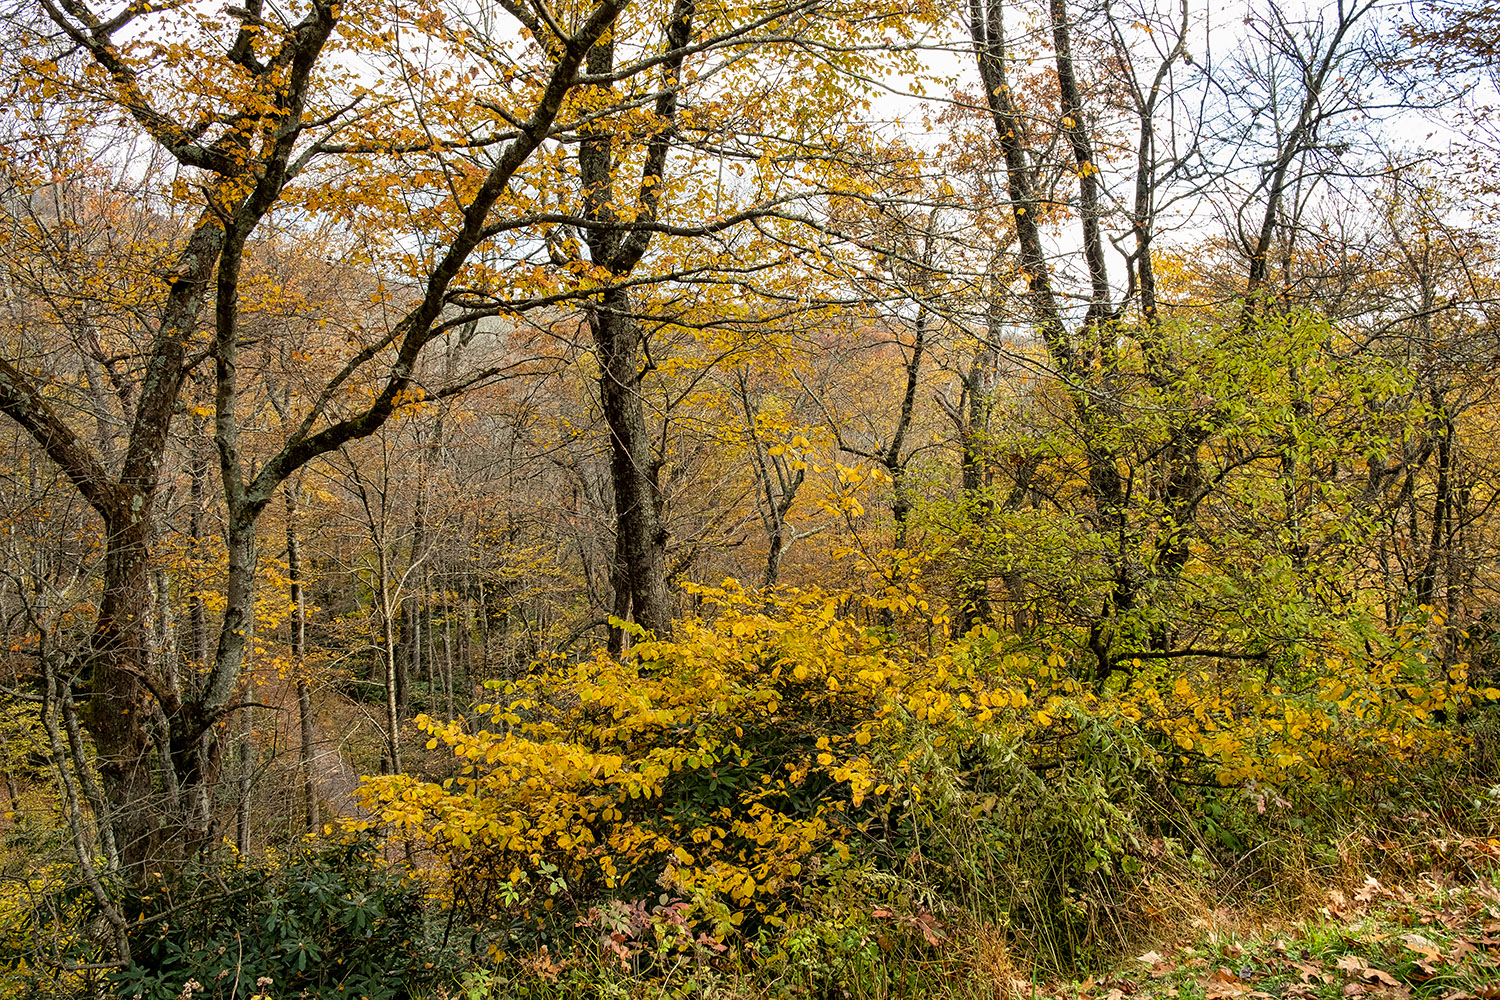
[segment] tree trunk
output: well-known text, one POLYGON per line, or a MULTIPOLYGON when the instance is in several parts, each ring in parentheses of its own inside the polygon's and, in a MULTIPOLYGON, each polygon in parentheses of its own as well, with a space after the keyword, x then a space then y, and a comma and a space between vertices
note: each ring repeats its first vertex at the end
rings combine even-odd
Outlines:
POLYGON ((442 683, 445 706, 445 720, 451 724, 454 720, 453 676, 454 668, 454 650, 455 638, 454 617, 456 610, 451 598, 450 581, 444 581, 443 598, 443 619, 444 625, 443 638, 442 683))
POLYGON ((394 609, 392 605, 388 560, 384 547, 377 543, 378 596, 383 637, 382 648, 384 659, 384 684, 386 700, 386 759, 384 763, 389 768, 382 773, 395 774, 401 773, 399 738, 399 726, 398 665, 395 646, 394 609))
POLYGON ((84 720, 96 743, 96 762, 108 804, 107 822, 113 823, 123 867, 140 872, 164 847, 153 786, 145 690, 140 678, 148 675, 144 629, 150 596, 147 558, 152 537, 151 523, 145 513, 146 497, 136 492, 134 509, 106 522, 107 545, 104 563, 104 588, 91 651, 92 675, 89 686, 96 693, 85 707, 84 720))
MULTIPOLYGON (((242 856, 248 856, 251 847, 252 817, 252 799, 256 755, 253 722, 253 708, 248 703, 239 709, 240 728, 237 763, 238 767, 236 825, 236 847, 242 856)), ((253 674, 248 674, 245 690, 245 702, 253 701, 257 686, 253 674)))
POLYGON ((638 367, 640 332, 626 290, 613 288, 603 294, 601 303, 589 311, 590 326, 599 352, 601 400, 611 439, 611 472, 616 504, 617 555, 630 596, 634 620, 656 636, 670 635, 673 606, 666 578, 666 531, 660 520, 659 464, 654 456, 640 391, 641 372, 638 367))
POLYGON ((291 621, 291 642, 299 716, 299 768, 302 784, 305 830, 311 834, 319 829, 320 821, 314 766, 314 727, 309 680, 306 673, 306 604, 303 585, 300 540, 298 536, 298 489, 290 480, 284 487, 289 590, 295 613, 291 621))
MULTIPOLYGON (((967 406, 954 416, 959 423, 961 454, 961 487, 966 518, 974 532, 980 532, 992 513, 993 503, 985 491, 988 485, 987 467, 982 436, 988 424, 996 356, 992 347, 982 344, 976 351, 964 384, 967 406)), ((957 639, 991 616, 987 578, 982 574, 974 574, 961 585, 959 612, 952 623, 952 637, 957 639)), ((1020 609, 1020 595, 1016 594, 1016 607, 1020 609)), ((991 329, 999 325, 991 322, 991 329)))

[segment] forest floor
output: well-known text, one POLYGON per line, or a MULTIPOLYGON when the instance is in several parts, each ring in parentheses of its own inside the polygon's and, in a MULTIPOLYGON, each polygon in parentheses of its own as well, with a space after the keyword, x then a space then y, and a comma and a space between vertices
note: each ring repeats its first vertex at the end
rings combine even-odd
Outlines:
MULTIPOLYGON (((1244 922, 1227 912, 1196 920, 1192 938, 1164 944, 1135 958, 1110 975, 1065 985, 1059 993, 1078 1000, 1208 1000, 1297 998, 1301 1000, 1340 1000, 1363 997, 1379 1000, 1496 1000, 1500 995, 1500 867, 1492 864, 1461 883, 1439 870, 1398 885, 1385 885, 1372 876, 1354 891, 1328 890, 1324 905, 1298 919, 1244 922)), ((1500 858, 1500 840, 1479 844, 1500 858)))

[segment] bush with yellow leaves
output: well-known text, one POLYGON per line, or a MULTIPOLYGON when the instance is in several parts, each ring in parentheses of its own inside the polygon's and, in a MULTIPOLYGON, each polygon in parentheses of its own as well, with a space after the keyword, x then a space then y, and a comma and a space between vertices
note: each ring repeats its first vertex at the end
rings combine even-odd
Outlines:
POLYGON ((984 627, 926 657, 840 614, 850 595, 798 590, 759 595, 728 584, 695 590, 708 616, 686 621, 671 641, 642 637, 626 655, 539 665, 521 681, 491 684, 495 701, 481 707, 484 728, 421 718, 431 748, 451 751, 456 773, 440 781, 399 774, 368 779, 363 793, 374 820, 432 855, 436 891, 486 933, 491 954, 560 943, 610 901, 665 907, 696 931, 676 937, 682 951, 710 961, 728 945, 774 940, 808 921, 807 899, 836 885, 864 899, 864 913, 897 900, 987 913, 1065 964, 1101 942, 1088 888, 1128 874, 1147 844, 1184 836, 1183 819, 1158 806, 1173 786, 1222 790, 1248 804, 1252 795, 1329 794, 1396 781, 1412 766, 1456 756, 1461 746, 1433 718, 1471 698, 1462 667, 1445 673, 1422 662, 1415 629, 1380 659, 1308 659, 1269 678, 1263 665, 1204 661, 1193 667, 1135 663, 1102 687, 1076 678, 1061 656, 1014 653, 1000 634, 984 627))

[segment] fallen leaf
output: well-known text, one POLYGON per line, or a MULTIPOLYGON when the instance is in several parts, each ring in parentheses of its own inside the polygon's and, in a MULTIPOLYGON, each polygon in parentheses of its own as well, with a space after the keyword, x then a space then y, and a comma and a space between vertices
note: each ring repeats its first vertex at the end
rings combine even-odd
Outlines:
POLYGON ((1370 982, 1390 987, 1395 987, 1400 985, 1399 981, 1385 971, 1371 967, 1367 967, 1362 974, 1362 978, 1370 982))
POLYGON ((1380 895, 1389 895, 1386 889, 1372 876, 1367 876, 1363 887, 1356 892, 1354 897, 1357 902, 1368 903, 1380 895))
POLYGON ((1164 961, 1163 956, 1153 950, 1137 957, 1137 961, 1147 965, 1155 965, 1164 961))
POLYGON ((1411 950, 1423 956, 1430 961, 1442 961, 1442 954, 1440 948, 1429 939, 1420 934, 1412 933, 1401 936, 1400 940, 1411 950))
POLYGON ((1237 976, 1230 969, 1223 967, 1218 967, 1210 976, 1205 986, 1205 992, 1206 1000, 1224 1000, 1228 998, 1242 997, 1248 992, 1248 988, 1240 982, 1237 976))
POLYGON ((1288 964, 1302 972, 1301 978, 1304 983, 1310 983, 1316 980, 1320 982, 1330 982, 1334 977, 1322 966, 1317 963, 1292 961, 1288 964))

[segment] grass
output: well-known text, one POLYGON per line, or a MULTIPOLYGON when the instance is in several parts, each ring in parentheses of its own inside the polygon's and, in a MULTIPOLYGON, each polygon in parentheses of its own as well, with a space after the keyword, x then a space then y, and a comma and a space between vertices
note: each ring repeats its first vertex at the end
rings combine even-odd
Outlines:
POLYGON ((1232 904, 1214 905, 1210 891, 1192 897, 1163 890, 1162 909, 1174 919, 1153 921, 1155 944, 1109 971, 1085 979, 1063 980, 1048 976, 1012 951, 1013 940, 1003 928, 990 925, 945 927, 937 941, 918 933, 865 936, 860 967, 829 978, 811 975, 810 956, 799 956, 775 973, 765 967, 729 974, 699 969, 666 982, 635 978, 607 965, 572 964, 558 976, 478 977, 436 995, 447 1000, 494 1000, 524 996, 536 1000, 618 997, 622 1000, 684 1000, 701 997, 728 1000, 907 1000, 1338 1000, 1500 1000, 1500 839, 1440 843, 1434 852, 1390 856, 1382 879, 1361 873, 1354 858, 1341 885, 1266 896, 1263 909, 1238 896, 1232 904), (1411 873, 1416 857, 1425 858, 1426 871, 1411 873))
POLYGON ((1355 890, 1328 889, 1322 906, 1289 920, 1236 922, 1229 913, 1221 921, 1201 920, 1190 939, 1167 942, 1146 952, 1106 976, 1054 987, 1065 998, 1220 1000, 1231 997, 1324 1000, 1360 997, 1425 1000, 1500 999, 1500 892, 1494 860, 1500 849, 1493 841, 1481 845, 1490 856, 1471 881, 1460 884, 1439 870, 1403 885, 1386 886, 1372 876, 1355 890))

